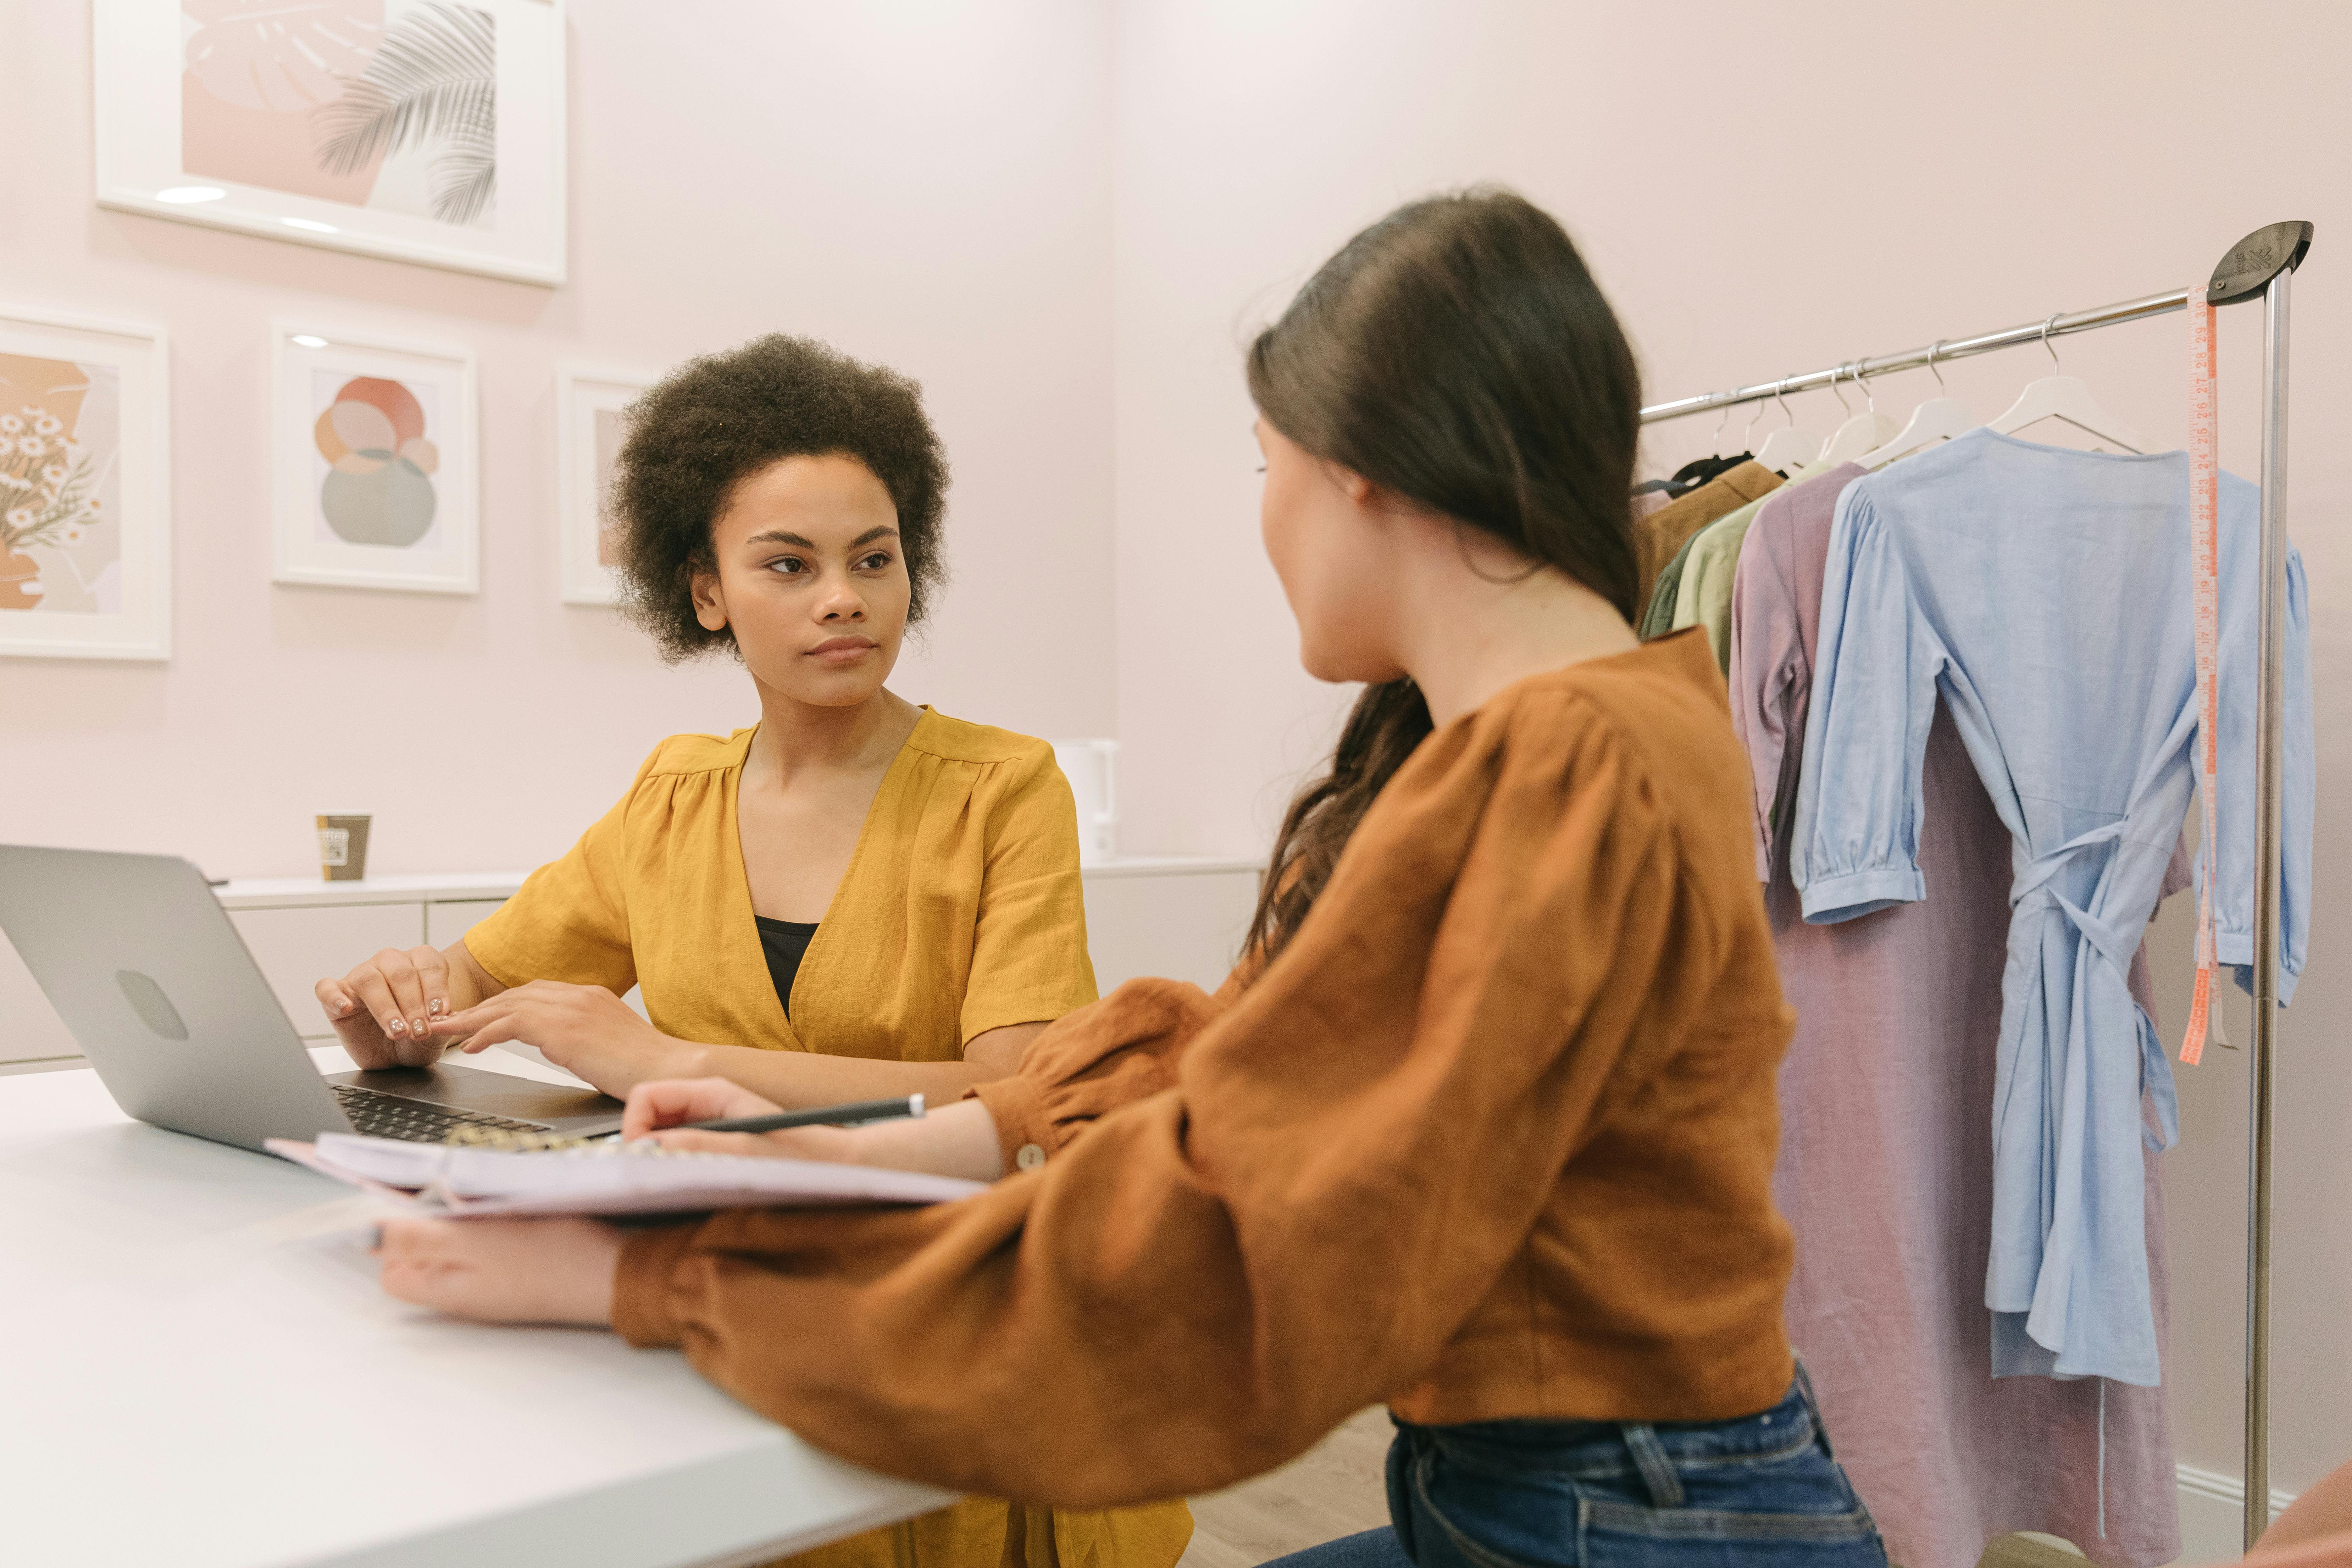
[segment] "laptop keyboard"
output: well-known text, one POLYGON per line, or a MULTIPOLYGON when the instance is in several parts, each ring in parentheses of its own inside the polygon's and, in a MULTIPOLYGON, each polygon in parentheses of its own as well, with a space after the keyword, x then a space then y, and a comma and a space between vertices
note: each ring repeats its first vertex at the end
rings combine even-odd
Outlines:
POLYGON ((331 1084, 354 1131, 365 1136, 436 1143, 459 1125, 500 1131, 549 1131, 548 1123, 520 1121, 413 1100, 354 1085, 331 1084))

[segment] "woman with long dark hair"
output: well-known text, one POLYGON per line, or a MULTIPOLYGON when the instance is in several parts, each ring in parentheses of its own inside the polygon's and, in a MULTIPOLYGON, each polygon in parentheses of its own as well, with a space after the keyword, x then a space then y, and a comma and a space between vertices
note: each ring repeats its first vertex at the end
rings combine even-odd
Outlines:
MULTIPOLYGON (((1780 1324, 1791 1244, 1769 1196, 1777 1127, 1774 1074, 1790 1030, 1752 863, 1747 771, 1707 646, 1694 631, 1637 646, 1627 500, 1640 401, 1633 357, 1610 310, 1559 225, 1508 193, 1475 192, 1410 205, 1357 237, 1319 271, 1248 357, 1266 467, 1263 530, 1315 675, 1367 683, 1332 764, 1286 818, 1248 952, 1217 998, 1168 981, 1134 982, 1031 1041, 1018 1073, 922 1122, 740 1142, 672 1132, 673 1142, 1004 1177, 980 1197, 928 1210, 856 1215, 745 1211, 623 1235, 588 1221, 388 1226, 383 1282, 394 1294, 479 1319, 611 1323, 638 1344, 679 1344, 714 1382, 824 1447, 890 1472, 1024 1500, 1098 1505, 1219 1487, 1281 1463, 1367 1402, 1386 1402, 1400 1426, 1389 1472, 1393 1528, 1315 1550, 1331 1562, 1884 1564, 1876 1532, 1832 1457, 1780 1324)), ((729 1084, 647 1084, 631 1099, 633 1131, 761 1103, 729 1084)))

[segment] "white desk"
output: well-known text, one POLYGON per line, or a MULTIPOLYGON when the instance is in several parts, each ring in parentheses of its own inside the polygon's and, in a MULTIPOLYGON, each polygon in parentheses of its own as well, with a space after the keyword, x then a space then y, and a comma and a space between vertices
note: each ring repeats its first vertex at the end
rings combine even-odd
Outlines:
MULTIPOLYGON (((947 1494, 877 1476, 822 1454, 708 1386, 676 1352, 635 1352, 606 1332, 467 1326, 396 1303, 381 1294, 356 1229, 363 1218, 348 1189, 278 1161, 128 1121, 88 1069, 0 1077, 0 1558, 11 1563, 187 1568, 657 1568, 751 1563, 940 1506, 947 1494)), ((554 1077, 492 1051, 471 1064, 554 1077)), ((325 1071, 350 1065, 331 1047, 313 1051, 325 1071)))

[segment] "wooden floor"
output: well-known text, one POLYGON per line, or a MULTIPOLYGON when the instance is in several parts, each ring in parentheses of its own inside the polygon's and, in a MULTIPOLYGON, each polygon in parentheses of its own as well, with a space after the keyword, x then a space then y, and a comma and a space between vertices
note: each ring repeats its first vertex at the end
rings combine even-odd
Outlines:
POLYGON ((1382 1471, 1392 1429, 1384 1407, 1360 1412, 1305 1455, 1286 1467, 1226 1490, 1190 1500, 1197 1528, 1179 1568, 1248 1568, 1301 1548, 1389 1523, 1382 1471))
MULTIPOLYGON (((1372 1407, 1349 1419, 1305 1456, 1280 1469, 1223 1491, 1191 1500, 1196 1531, 1178 1568, 1248 1568, 1307 1546, 1389 1523, 1382 1468, 1392 1429, 1384 1408, 1372 1407)), ((1979 1568, 2084 1568, 2082 1558, 2065 1543, 2045 1535, 2008 1535, 1992 1542, 1979 1568)))

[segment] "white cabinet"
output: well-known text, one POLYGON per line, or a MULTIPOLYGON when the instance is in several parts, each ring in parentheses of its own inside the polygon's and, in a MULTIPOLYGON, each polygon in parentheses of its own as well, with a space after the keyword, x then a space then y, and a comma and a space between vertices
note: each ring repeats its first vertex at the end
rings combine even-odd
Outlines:
POLYGON ((437 948, 445 948, 459 940, 476 924, 501 906, 503 899, 437 900, 424 905, 425 944, 437 948))
POLYGON ((1213 992, 1229 973, 1255 910, 1259 879, 1255 862, 1173 860, 1120 863, 1088 868, 1084 886, 1090 953, 1099 990, 1106 994, 1130 978, 1158 976, 1190 981, 1213 992))
POLYGON ((320 979, 342 975, 383 949, 409 950, 425 940, 425 921, 421 907, 414 902, 283 909, 231 910, 229 917, 298 1032, 308 1040, 331 1039, 334 1034, 316 999, 315 985, 320 979))

